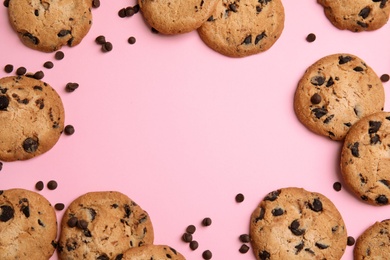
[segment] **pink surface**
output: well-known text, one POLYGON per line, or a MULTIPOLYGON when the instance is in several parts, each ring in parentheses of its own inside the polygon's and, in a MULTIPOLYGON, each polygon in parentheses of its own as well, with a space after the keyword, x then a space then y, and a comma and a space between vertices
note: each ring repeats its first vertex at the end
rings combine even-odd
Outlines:
MULTIPOLYGON (((166 36, 153 34, 143 21, 141 13, 129 18, 120 18, 117 14, 119 9, 137 4, 134 0, 102 1, 101 6, 93 11, 93 26, 81 44, 73 48, 64 47, 65 59, 57 62, 53 53, 42 53, 23 46, 7 21, 7 9, 1 5, 0 24, 1 31, 0 52, 0 68, 9 63, 16 67, 25 66, 31 73, 42 69, 45 74, 44 80, 58 91, 63 100, 66 111, 66 124, 72 124, 77 132, 71 136, 62 136, 56 146, 47 153, 28 161, 4 163, 0 176, 0 190, 17 187, 34 190, 35 183, 40 180, 46 183, 54 178, 58 183, 58 189, 51 191, 46 188, 40 192, 53 204, 61 202, 67 205, 75 198, 89 191, 116 190, 125 193, 150 214, 155 230, 155 244, 169 244, 185 255, 187 259, 202 259, 202 252, 207 249, 213 252, 213 259, 254 259, 253 253, 242 254, 237 251, 241 245, 238 236, 249 231, 249 218, 252 211, 268 192, 282 187, 295 186, 322 193, 332 200, 343 216, 349 235, 357 238, 370 224, 390 217, 390 206, 376 207, 362 203, 344 188, 339 193, 332 189, 333 182, 341 181, 338 164, 341 143, 313 134, 298 122, 293 110, 293 96, 298 81, 308 66, 325 55, 344 52, 359 56, 380 75, 390 72, 390 24, 374 32, 354 33, 335 29, 324 16, 322 7, 313 0, 283 1, 286 15, 285 28, 278 42, 265 53, 239 59, 228 58, 213 51, 203 44, 195 31, 184 35, 166 36), (188 224, 193 224, 198 228, 193 238, 199 242, 199 248, 194 252, 180 239, 188 224), (112 52, 102 53, 94 40, 99 35, 103 35, 115 46, 112 52), (77 82, 80 86, 74 93, 67 93, 64 89, 67 82, 77 82), (204 217, 212 218, 213 224, 204 228, 199 224, 204 217), (318 38, 314 43, 305 42, 306 35, 313 32, 318 38), (245 194, 245 202, 238 204, 234 199, 237 193, 245 194), (43 68, 43 62, 53 60, 55 67, 50 70, 43 68), (136 36, 137 42, 133 45, 126 43, 129 36, 136 36)), ((353 247, 347 247, 343 260, 352 259, 353 247)), ((390 102, 386 102, 385 110, 389 111, 390 102)), ((9 75, 1 70, 0 77, 9 75)), ((384 83, 386 93, 390 83, 384 83)), ((57 213, 59 222, 63 211, 57 213)))

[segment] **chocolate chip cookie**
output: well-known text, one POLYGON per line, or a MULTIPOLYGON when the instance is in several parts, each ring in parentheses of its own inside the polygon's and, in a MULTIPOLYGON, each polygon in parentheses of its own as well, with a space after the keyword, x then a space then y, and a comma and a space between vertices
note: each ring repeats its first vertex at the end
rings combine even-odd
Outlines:
POLYGON ((390 3, 386 0, 361 0, 357 1, 343 0, 333 1, 335 0, 317 0, 324 8, 325 15, 332 24, 339 29, 343 30, 346 29, 354 32, 369 31, 377 30, 385 25, 389 19, 390 9, 390 3))
POLYGON ((0 79, 0 124, 3 128, 0 132, 0 160, 5 161, 26 160, 47 152, 56 144, 64 128, 64 108, 60 97, 56 91, 48 84, 40 80, 24 76, 13 76, 0 79))
POLYGON ((389 174, 390 164, 390 112, 378 112, 361 119, 352 126, 345 139, 342 149, 340 162, 342 175, 345 181, 346 186, 361 200, 370 204, 380 206, 389 204, 390 194, 390 178, 389 174))
POLYGON ((361 118, 367 115, 383 110, 385 99, 385 95, 384 88, 380 79, 371 67, 370 67, 361 59, 355 55, 342 53, 340 54, 334 54, 321 58, 308 68, 298 83, 294 99, 294 110, 300 122, 313 132, 320 135, 328 137, 333 140, 343 140, 345 136, 353 124, 361 118))
POLYGON ((27 46, 33 49, 45 52, 52 52, 60 49, 63 45, 74 46, 78 45, 89 31, 92 23, 92 17, 91 10, 93 0, 10 0, 8 8, 9 21, 23 43, 27 46))
POLYGON ((260 260, 273 259, 341 259, 346 247, 347 241, 347 233, 345 225, 341 215, 333 203, 326 197, 319 193, 307 191, 301 188, 289 187, 277 190, 270 193, 263 199, 251 215, 250 224, 250 235, 252 247, 256 258, 260 260))
POLYGON ((102 191, 100 192, 92 192, 82 195, 73 201, 64 213, 61 224, 61 232, 59 240, 58 249, 60 259, 121 259, 123 253, 130 248, 149 244, 153 244, 154 238, 152 223, 148 214, 139 206, 126 195, 116 191, 102 191))
POLYGON ((54 209, 46 198, 35 192, 23 189, 8 189, 0 192, 0 259, 5 260, 23 259, 40 260, 50 259, 54 252, 56 247, 57 223, 56 215, 54 209))
POLYGON ((149 25, 160 33, 165 34, 177 34, 186 33, 195 30, 203 24, 215 9, 218 0, 195 0, 173 1, 137 0, 144 18, 149 25))
POLYGON ((185 257, 180 253, 171 247, 170 247, 166 245, 145 245, 138 247, 134 247, 126 251, 123 255, 121 259, 124 260, 137 260, 148 259, 169 260, 185 260, 185 257))
POLYGON ((356 242, 354 249, 354 259, 358 260, 383 259, 390 259, 390 244, 389 240, 390 228, 390 220, 388 219, 380 222, 376 222, 365 230, 359 237, 356 242))
POLYGON ((283 4, 280 0, 244 0, 236 1, 220 0, 215 10, 209 18, 198 30, 200 36, 204 43, 212 49, 224 55, 231 57, 243 57, 263 52, 271 48, 281 35, 284 28, 284 24, 285 16, 283 4))

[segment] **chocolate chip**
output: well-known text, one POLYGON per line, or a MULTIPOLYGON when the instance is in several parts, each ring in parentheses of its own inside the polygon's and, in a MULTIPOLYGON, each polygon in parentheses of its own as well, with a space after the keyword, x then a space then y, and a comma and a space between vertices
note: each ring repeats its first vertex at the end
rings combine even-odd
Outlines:
POLYGON ((121 19, 122 18, 126 17, 126 9, 124 8, 123 8, 118 11, 118 15, 121 19))
POLYGON ((66 206, 62 203, 56 203, 54 206, 55 209, 59 211, 63 210, 65 207, 66 206))
POLYGON ((247 253, 249 250, 250 249, 249 246, 248 246, 245 244, 241 245, 241 247, 239 248, 239 252, 243 254, 247 253))
POLYGON ((297 245, 295 246, 296 252, 297 253, 299 253, 304 247, 304 241, 302 241, 297 245))
POLYGON ((316 241, 315 246, 320 249, 325 249, 329 247, 329 245, 322 244, 322 243, 317 242, 316 241))
POLYGON ((262 32, 262 33, 256 36, 255 41, 255 45, 257 45, 261 40, 267 36, 265 32, 262 32))
POLYGON ((73 216, 74 217, 69 218, 67 222, 67 225, 71 228, 76 227, 78 220, 78 218, 73 216))
POLYGON ((79 84, 77 83, 70 82, 66 84, 65 89, 67 92, 72 92, 76 90, 79 86, 79 84))
POLYGON ((66 135, 73 135, 75 131, 74 127, 71 125, 67 125, 66 127, 65 125, 64 132, 66 135))
POLYGON ((56 55, 54 56, 56 60, 62 60, 64 57, 65 56, 63 52, 62 51, 58 51, 54 54, 56 55))
POLYGON ((320 95, 317 93, 315 93, 311 98, 310 100, 312 104, 318 104, 320 103, 322 99, 320 95))
POLYGON ((131 35, 128 39, 128 43, 131 44, 135 44, 136 42, 136 38, 132 36, 131 35))
POLYGON ((184 233, 182 236, 182 240, 185 242, 190 242, 194 239, 193 238, 192 234, 188 233, 184 233))
POLYGON ((81 219, 77 221, 77 226, 79 229, 86 230, 88 227, 88 222, 85 220, 81 219))
POLYGON ((379 129, 381 126, 381 122, 379 121, 369 121, 369 131, 368 129, 369 134, 376 133, 379 129))
POLYGON ((244 201, 244 199, 245 199, 243 194, 242 193, 238 193, 240 194, 237 194, 235 198, 236 202, 240 203, 244 201))
POLYGON ((23 214, 24 214, 26 218, 29 218, 30 216, 30 209, 27 201, 27 204, 23 204, 21 207, 21 210, 23 214))
POLYGON ((385 205, 388 204, 388 197, 387 199, 386 195, 379 195, 375 200, 377 204, 385 205))
POLYGON ((366 19, 369 15, 371 10, 370 7, 366 7, 364 8, 360 11, 358 15, 364 19, 366 19))
POLYGON ((357 23, 360 27, 365 28, 369 27, 368 26, 368 24, 360 21, 357 21, 357 23))
POLYGON ((191 250, 196 250, 197 249, 199 245, 197 241, 194 240, 190 242, 189 245, 189 246, 191 250))
POLYGON ((269 201, 275 201, 278 197, 281 191, 280 190, 276 190, 274 191, 273 191, 267 194, 267 195, 264 199, 264 200, 269 201))
POLYGON ((11 207, 7 205, 4 205, 0 206, 0 221, 2 222, 6 222, 13 218, 14 216, 14 209, 11 207))
POLYGON ((98 255, 97 260, 109 260, 110 258, 105 254, 103 254, 99 256, 98 255))
POLYGON ((194 225, 190 225, 186 228, 186 232, 190 234, 194 234, 196 230, 196 227, 194 225))
POLYGON ((239 236, 239 240, 244 243, 249 243, 250 241, 250 236, 247 234, 243 234, 239 236))
POLYGON ((314 211, 317 212, 319 212, 323 210, 322 202, 317 198, 315 198, 311 204, 309 201, 309 208, 314 211))
POLYGON ((3 4, 7 9, 9 6, 9 1, 11 0, 4 0, 3 4))
POLYGON ((24 33, 23 36, 24 37, 31 41, 34 45, 38 45, 40 41, 39 40, 37 37, 32 34, 27 32, 28 33, 24 33))
POLYGON ((209 250, 205 250, 202 254, 203 259, 208 260, 212 258, 212 252, 209 250))
POLYGON ((7 64, 6 66, 5 64, 4 71, 7 73, 11 73, 12 72, 14 68, 13 65, 9 64, 7 64))
POLYGON ((290 224, 289 228, 294 235, 299 236, 303 235, 305 233, 305 229, 299 229, 300 224, 298 220, 297 219, 295 220, 290 224))
POLYGON ((264 250, 265 251, 260 252, 258 256, 260 260, 269 260, 271 256, 270 253, 264 250))
POLYGON ((100 3, 101 5, 100 0, 92 0, 92 7, 96 8, 100 7, 100 3))
POLYGON ((312 43, 310 42, 314 42, 316 39, 316 35, 313 33, 309 33, 306 38, 306 41, 312 43))
POLYGON ((38 71, 34 73, 33 78, 38 79, 36 80, 40 80, 43 79, 44 75, 43 71, 38 71))
POLYGON ((52 69, 54 66, 53 62, 49 61, 48 61, 44 63, 43 66, 44 67, 48 69, 52 69))
POLYGON ((382 74, 380 78, 382 82, 388 82, 390 79, 390 78, 389 74, 383 74, 383 76, 382 74))
POLYGON ((249 36, 246 36, 242 43, 243 44, 247 45, 252 43, 252 35, 247 35, 249 36))
POLYGON ((54 190, 58 187, 58 183, 54 180, 50 180, 47 184, 47 188, 50 190, 54 190))
POLYGON ((333 185, 333 189, 336 191, 340 191, 342 188, 342 184, 339 182, 335 182, 333 185))
POLYGON ((361 67, 359 66, 358 66, 353 69, 353 70, 357 72, 361 72, 365 70, 361 67))
POLYGON ((256 223, 264 218, 265 210, 264 208, 260 208, 260 214, 259 215, 255 220, 256 223))
POLYGON ((377 144, 381 142, 379 135, 375 134, 376 135, 372 135, 370 138, 370 144, 373 145, 377 144))
POLYGON ((42 181, 38 181, 35 185, 35 188, 39 191, 43 190, 44 187, 44 183, 42 181))
POLYGON ((4 110, 2 111, 6 110, 9 104, 9 100, 7 96, 5 95, 0 95, 0 110, 4 110))
POLYGON ((134 7, 129 6, 125 8, 125 13, 126 17, 130 17, 134 15, 135 13, 134 9, 132 8, 134 7))
POLYGON ((320 107, 322 108, 314 108, 312 111, 317 119, 319 119, 324 116, 328 113, 328 110, 324 107, 320 107))
POLYGON ((202 225, 205 226, 209 226, 213 223, 212 222, 211 218, 207 217, 202 220, 202 225))
POLYGON ((280 216, 284 214, 284 210, 280 208, 276 208, 274 209, 273 209, 271 213, 272 213, 273 216, 280 216))
POLYGON ((339 56, 339 63, 340 65, 345 64, 351 61, 352 59, 352 57, 350 56, 339 56))
POLYGON ((359 142, 355 142, 355 143, 349 145, 349 147, 353 156, 355 157, 359 157, 359 142))
POLYGON ((330 77, 326 84, 326 87, 332 87, 330 86, 334 85, 334 81, 332 77, 330 77))
POLYGON ((102 46, 101 50, 103 51, 101 52, 108 52, 112 51, 113 47, 112 43, 110 42, 105 42, 102 46))
POLYGON ((36 140, 32 138, 26 138, 23 143, 22 146, 25 152, 30 153, 31 153, 35 152, 38 148, 39 145, 38 140, 36 140))
POLYGON ((101 35, 100 35, 96 37, 95 40, 96 43, 102 45, 106 43, 106 41, 105 36, 101 35))
POLYGON ((348 236, 347 239, 347 245, 349 246, 353 246, 355 244, 355 240, 352 236, 348 236))
POLYGON ((116 260, 122 260, 123 258, 123 254, 120 254, 116 256, 115 259, 116 260))
MULTIPOLYGON (((1 161, 0 163, 0 171, 1 171, 3 167, 3 163, 1 161)), ((1 192, 0 194, 1 196, 1 192)))
POLYGON ((334 117, 335 115, 334 114, 329 116, 323 121, 325 123, 323 124, 328 124, 334 117))
POLYGON ((320 86, 324 84, 325 82, 325 77, 321 76, 316 76, 312 77, 310 81, 312 85, 316 86, 320 86))
POLYGON ((72 33, 71 32, 70 30, 66 30, 65 29, 61 30, 60 32, 58 32, 57 36, 60 37, 64 37, 72 33))
POLYGON ((26 74, 27 70, 25 67, 20 67, 16 70, 16 74, 19 76, 23 76, 22 75, 26 74))

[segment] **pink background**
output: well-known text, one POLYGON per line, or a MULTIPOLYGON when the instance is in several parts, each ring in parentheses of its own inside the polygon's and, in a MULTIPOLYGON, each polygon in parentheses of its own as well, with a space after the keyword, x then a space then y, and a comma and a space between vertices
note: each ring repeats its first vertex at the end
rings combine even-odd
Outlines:
MULTIPOLYGON (((125 193, 150 214, 155 230, 155 244, 169 244, 190 259, 202 259, 201 254, 206 248, 212 251, 214 259, 254 259, 253 253, 242 254, 237 251, 241 245, 238 235, 249 232, 249 218, 252 211, 268 192, 282 187, 295 186, 322 193, 332 200, 344 218, 349 235, 357 238, 370 224, 390 217, 390 206, 378 207, 363 204, 344 188, 339 193, 332 189, 333 182, 341 181, 339 170, 339 156, 341 143, 313 134, 298 122, 293 110, 293 96, 298 81, 308 66, 325 55, 344 52, 359 56, 380 75, 390 72, 390 25, 373 32, 354 33, 335 29, 323 14, 323 9, 315 0, 283 1, 286 15, 285 28, 278 42, 265 53, 239 59, 228 58, 213 51, 203 44, 196 31, 184 35, 164 36, 151 33, 140 14, 127 18, 121 18, 116 14, 121 8, 136 4, 135 0, 102 1, 99 8, 93 10, 93 26, 81 44, 73 48, 64 47, 65 59, 57 62, 53 53, 43 53, 29 49, 22 44, 10 27, 5 6, 0 8, 0 68, 9 63, 16 67, 25 66, 29 72, 44 70, 44 80, 56 89, 62 98, 66 111, 66 124, 72 124, 77 132, 71 136, 62 136, 56 146, 47 153, 28 161, 4 163, 0 176, 0 189, 19 188, 34 190, 35 183, 40 180, 46 183, 54 178, 58 183, 58 188, 52 192, 46 188, 40 192, 53 204, 61 202, 67 205, 78 196, 91 191, 116 190, 125 193), (188 224, 194 224, 198 228, 193 238, 199 242, 199 248, 194 252, 180 239, 188 224), (94 40, 99 35, 103 35, 115 46, 112 52, 102 53, 94 40), (67 93, 64 89, 67 82, 77 82, 80 86, 74 93, 67 93), (213 223, 208 228, 199 224, 204 217, 212 217, 213 223), (306 35, 313 32, 318 38, 314 43, 305 42, 306 35), (245 201, 239 205, 234 198, 237 193, 245 194, 245 201), (53 60, 55 67, 50 70, 43 68, 43 62, 53 60), (129 36, 136 36, 137 42, 133 45, 126 43, 129 36)), ((353 247, 348 247, 342 259, 352 259, 353 247)), ((0 77, 8 76, 1 68, 0 77)), ((64 211, 57 213, 59 222, 64 211)), ((390 83, 384 83, 386 93, 390 83)), ((384 109, 389 111, 389 102, 384 109)))

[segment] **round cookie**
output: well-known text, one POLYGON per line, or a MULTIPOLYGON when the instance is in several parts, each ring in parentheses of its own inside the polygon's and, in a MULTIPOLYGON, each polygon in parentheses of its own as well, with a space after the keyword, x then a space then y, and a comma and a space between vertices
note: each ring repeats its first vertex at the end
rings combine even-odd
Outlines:
POLYGON ((345 225, 341 215, 333 203, 326 197, 319 193, 307 191, 301 188, 287 187, 269 193, 260 203, 251 215, 250 224, 250 233, 251 243, 256 259, 261 260, 271 259, 275 260, 294 259, 340 259, 345 250, 347 242, 347 234, 345 225))
POLYGON ((284 28, 285 13, 281 0, 243 0, 234 2, 225 0, 220 0, 216 9, 206 22, 197 30, 204 43, 212 49, 226 56, 233 57, 244 57, 266 51, 278 40, 284 28))
POLYGON ((45 52, 52 52, 60 49, 63 45, 74 46, 78 45, 89 31, 92 23, 92 13, 91 15, 92 0, 54 0, 50 1, 46 0, 10 0, 8 8, 9 21, 23 43, 27 46, 33 49, 45 52))
POLYGON ((389 240, 390 226, 390 220, 388 219, 380 222, 376 222, 365 230, 359 237, 356 241, 354 249, 354 260, 358 260, 383 259, 390 259, 390 244, 389 240))
POLYGON ((143 245, 145 246, 135 247, 130 249, 126 251, 123 255, 121 259, 124 260, 142 260, 146 259, 171 260, 185 260, 185 257, 180 253, 171 247, 170 247, 166 245, 143 245))
POLYGON ((87 193, 79 197, 72 202, 64 213, 61 224, 61 232, 58 245, 58 250, 60 259, 119 259, 124 252, 130 248, 154 243, 154 234, 152 224, 148 214, 139 206, 128 197, 120 192, 112 191, 100 191, 87 193))
POLYGON ((336 27, 342 30, 346 29, 355 32, 376 30, 384 26, 388 22, 390 11, 390 5, 387 0, 361 0, 357 1, 345 0, 340 0, 336 1, 332 0, 317 0, 324 8, 324 12, 329 21, 336 27))
POLYGON ((60 97, 56 91, 49 85, 43 81, 25 76, 12 76, 0 79, 0 125, 4 128, 0 133, 0 160, 5 161, 26 160, 46 152, 52 148, 57 142, 64 128, 64 108, 60 97))
POLYGON ((389 175, 390 163, 389 153, 390 153, 390 112, 378 112, 361 119, 352 126, 346 137, 342 148, 340 161, 341 173, 347 187, 361 200, 370 204, 380 206, 389 204, 390 194, 390 179, 389 175))
POLYGON ((300 122, 313 132, 320 135, 326 136, 333 140, 343 140, 352 125, 361 118, 367 115, 383 110, 385 99, 385 95, 384 88, 380 79, 370 66, 358 57, 350 54, 334 54, 321 58, 307 69, 302 77, 299 81, 295 94, 294 101, 294 110, 300 122))
POLYGON ((137 0, 144 18, 148 24, 162 34, 169 34, 167 35, 186 33, 194 30, 201 26, 209 17, 215 9, 218 0, 196 0, 174 1, 137 0))
POLYGON ((46 198, 35 192, 22 189, 8 189, 0 192, 0 259, 5 260, 23 259, 38 260, 50 259, 54 252, 56 247, 57 225, 56 215, 54 209, 46 198))

